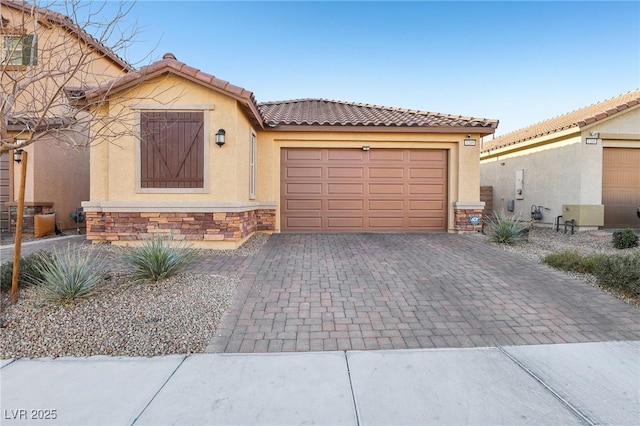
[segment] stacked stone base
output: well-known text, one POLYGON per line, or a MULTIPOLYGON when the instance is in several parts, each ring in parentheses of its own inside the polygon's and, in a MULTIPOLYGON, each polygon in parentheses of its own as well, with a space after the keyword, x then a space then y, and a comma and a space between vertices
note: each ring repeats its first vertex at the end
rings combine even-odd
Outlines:
POLYGON ((478 232, 482 232, 484 205, 483 201, 479 203, 454 203, 454 227, 455 231, 461 233, 478 232), (478 220, 477 224, 472 223, 472 217, 477 217, 478 220))
POLYGON ((186 240, 192 242, 222 242, 237 243, 257 231, 275 231, 275 210, 267 209, 238 212, 100 212, 92 211, 86 212, 87 239, 97 242, 106 242, 119 243, 152 239, 158 235, 176 240, 186 240))
MULTIPOLYGON (((23 234, 30 235, 34 235, 34 217, 37 215, 54 213, 53 207, 53 203, 49 202, 24 202, 23 221, 23 234)), ((5 205, 9 208, 10 224, 10 231, 15 232, 17 220, 17 202, 6 202, 5 205)))

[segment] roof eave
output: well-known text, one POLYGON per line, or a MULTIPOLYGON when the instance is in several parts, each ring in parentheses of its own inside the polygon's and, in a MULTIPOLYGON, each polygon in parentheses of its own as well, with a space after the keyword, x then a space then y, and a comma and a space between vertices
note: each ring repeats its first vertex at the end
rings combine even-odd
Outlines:
POLYGON ((495 133, 495 127, 465 126, 375 126, 353 125, 303 125, 297 124, 293 125, 283 124, 278 125, 268 125, 264 130, 271 131, 298 132, 305 131, 330 132, 347 132, 360 133, 364 132, 377 133, 443 133, 450 134, 454 133, 463 134, 475 134, 483 136, 495 133))

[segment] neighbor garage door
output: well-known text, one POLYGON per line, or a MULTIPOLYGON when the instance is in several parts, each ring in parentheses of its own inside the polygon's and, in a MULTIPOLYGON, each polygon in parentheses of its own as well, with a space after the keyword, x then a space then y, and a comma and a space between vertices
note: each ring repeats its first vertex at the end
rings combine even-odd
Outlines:
POLYGON ((447 203, 447 150, 372 149, 368 152, 361 149, 290 149, 281 150, 281 230, 286 231, 415 231, 446 231, 447 203))
POLYGON ((640 227, 640 220, 635 213, 640 205, 640 149, 635 148, 604 148, 603 155, 603 200, 605 215, 604 221, 605 227, 640 227))

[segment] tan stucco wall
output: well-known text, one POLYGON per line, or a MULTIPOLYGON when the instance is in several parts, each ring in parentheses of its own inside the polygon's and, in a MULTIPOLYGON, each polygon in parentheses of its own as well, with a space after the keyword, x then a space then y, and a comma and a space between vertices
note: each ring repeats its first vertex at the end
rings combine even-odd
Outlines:
POLYGON ((558 133, 559 137, 546 136, 537 138, 524 144, 508 147, 496 153, 483 153, 480 164, 480 181, 482 185, 493 186, 494 202, 494 210, 506 210, 508 200, 515 200, 515 212, 529 218, 532 205, 541 205, 549 209, 542 209, 543 217, 541 223, 551 225, 557 216, 562 215, 562 204, 602 205, 602 174, 603 146, 630 146, 640 147, 640 108, 635 107, 624 113, 580 129, 576 127, 558 133), (516 170, 524 170, 524 199, 516 201, 515 190, 515 178, 516 170), (591 131, 601 137, 595 145, 586 144, 586 137, 593 137, 591 131), (622 139, 601 139, 607 136, 621 135, 622 139), (627 139, 635 134, 636 140, 627 139))
POLYGON ((91 150, 91 201, 119 201, 137 200, 144 201, 167 201, 188 199, 194 201, 222 200, 227 201, 247 201, 249 196, 248 189, 249 146, 251 126, 248 120, 241 112, 236 100, 174 76, 162 76, 127 91, 125 96, 117 95, 110 99, 108 113, 112 117, 118 117, 118 122, 114 124, 113 131, 120 136, 113 141, 96 141, 91 150), (139 122, 139 111, 150 110, 205 111, 205 189, 185 190, 151 190, 138 188, 139 174, 139 141, 137 137, 139 122), (221 128, 226 131, 226 143, 222 148, 215 145, 215 133, 221 128))

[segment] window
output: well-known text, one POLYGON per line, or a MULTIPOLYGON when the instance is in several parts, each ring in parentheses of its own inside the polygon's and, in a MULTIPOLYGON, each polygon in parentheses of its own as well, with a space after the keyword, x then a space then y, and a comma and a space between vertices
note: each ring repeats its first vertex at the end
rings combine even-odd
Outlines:
POLYGON ((37 37, 33 34, 27 35, 3 35, 2 52, 2 61, 3 65, 15 65, 20 66, 33 65, 37 65, 37 37))
POLYGON ((256 199, 256 170, 257 150, 256 135, 252 131, 250 139, 250 162, 249 185, 249 189, 250 199, 256 199))
POLYGON ((204 188, 204 112, 150 111, 140 113, 141 140, 140 145, 140 188, 204 188))

